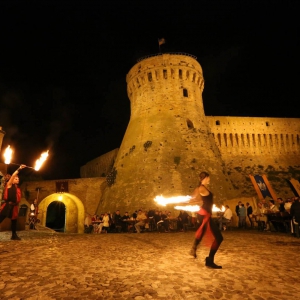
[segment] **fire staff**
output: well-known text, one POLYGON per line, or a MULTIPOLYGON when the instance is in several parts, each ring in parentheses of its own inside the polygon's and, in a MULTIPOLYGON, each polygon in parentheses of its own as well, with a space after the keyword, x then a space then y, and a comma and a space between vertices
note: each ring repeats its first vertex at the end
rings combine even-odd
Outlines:
POLYGON ((12 235, 11 239, 14 240, 20 240, 20 239, 17 235, 16 231, 17 227, 18 207, 21 199, 21 191, 19 187, 18 188, 19 180, 18 174, 20 170, 26 167, 25 165, 20 165, 20 166, 12 175, 7 183, 5 187, 3 198, 5 201, 1 208, 0 217, 0 225, 5 218, 10 218, 11 220, 11 227, 12 235))
POLYGON ((199 227, 197 231, 196 231, 194 243, 191 250, 190 249, 190 254, 196 258, 197 257, 196 250, 197 252, 197 247, 203 238, 204 236, 210 244, 210 249, 209 256, 205 260, 205 266, 216 269, 221 269, 222 267, 214 263, 214 257, 220 245, 223 240, 223 237, 215 222, 211 218, 213 203, 213 195, 207 187, 210 182, 209 174, 205 172, 201 172, 199 176, 200 178, 200 182, 199 186, 195 190, 192 199, 190 203, 197 204, 201 206, 200 210, 198 213, 199 227))

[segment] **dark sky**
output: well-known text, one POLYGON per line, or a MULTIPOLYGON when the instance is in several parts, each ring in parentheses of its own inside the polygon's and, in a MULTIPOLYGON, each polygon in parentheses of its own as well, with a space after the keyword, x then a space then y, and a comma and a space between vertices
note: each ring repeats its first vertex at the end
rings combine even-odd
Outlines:
MULTIPOLYGON (((126 92, 126 75, 138 58, 158 52, 158 38, 166 38, 166 44, 161 47, 162 52, 183 52, 195 55, 204 69, 205 87, 203 95, 206 115, 300 117, 297 107, 299 71, 299 22, 297 1, 232 0, 222 1, 175 1, 164 0, 156 1, 104 1, 75 0, 65 1, 24 1, 2 0, 0 4, 0 125, 6 133, 3 143, 2 152, 9 143, 15 150, 14 162, 32 165, 43 151, 49 149, 50 153, 47 164, 37 173, 45 179, 80 178, 79 168, 90 160, 120 146, 130 115, 130 105, 126 92)), ((9 170, 14 170, 15 166, 10 166, 9 170)))

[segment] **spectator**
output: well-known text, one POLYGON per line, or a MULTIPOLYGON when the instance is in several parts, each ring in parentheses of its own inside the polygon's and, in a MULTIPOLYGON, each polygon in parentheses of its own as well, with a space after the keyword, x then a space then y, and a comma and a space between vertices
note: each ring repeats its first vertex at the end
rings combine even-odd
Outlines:
POLYGON ((279 205, 279 211, 282 213, 286 211, 284 206, 284 202, 282 198, 277 198, 277 201, 279 205))
POLYGON ((120 214, 120 212, 118 209, 113 216, 113 220, 112 221, 116 230, 119 231, 122 229, 122 218, 120 214))
POLYGON ((110 218, 108 214, 109 213, 105 213, 103 217, 103 229, 106 234, 109 230, 110 226, 110 218))
POLYGON ((241 205, 239 209, 239 228, 246 228, 246 216, 247 214, 246 209, 243 203, 241 203, 241 205))
POLYGON ((226 223, 229 223, 231 220, 233 214, 231 210, 228 205, 225 205, 225 210, 221 217, 218 220, 220 232, 221 231, 223 227, 223 230, 226 230, 226 223))
POLYGON ((251 229, 253 226, 252 219, 252 215, 253 211, 252 207, 249 203, 249 202, 246 203, 247 215, 247 216, 249 220, 251 229))
POLYGON ((147 218, 146 214, 141 210, 139 210, 139 211, 136 218, 137 222, 135 225, 135 230, 136 228, 137 233, 141 233, 141 226, 145 226, 145 221, 147 218))
POLYGON ((85 229, 84 232, 87 233, 91 233, 93 230, 92 219, 90 215, 88 214, 87 213, 85 218, 84 225, 85 229))
POLYGON ((130 219, 130 217, 128 213, 129 212, 125 212, 125 213, 124 217, 123 215, 121 219, 122 221, 122 231, 124 232, 128 232, 128 224, 126 220, 130 219))
POLYGON ((181 210, 178 216, 178 228, 180 231, 184 231, 188 224, 189 220, 189 216, 187 212, 182 210, 181 210))
POLYGON ((279 209, 276 207, 275 202, 272 198, 269 202, 270 202, 270 205, 269 210, 274 213, 279 212, 279 209))
MULTIPOLYGON (((241 205, 241 200, 240 202, 239 200, 238 205, 236 205, 235 211, 239 221, 239 210, 241 205)), ((239 223, 241 222, 237 222, 239 223)))
POLYGON ((287 199, 286 200, 286 201, 284 205, 285 210, 289 213, 290 213, 290 209, 292 204, 292 202, 290 198, 289 198, 287 199))
POLYGON ((263 231, 264 230, 268 230, 269 228, 268 219, 267 221, 267 216, 263 214, 263 206, 261 202, 258 202, 256 210, 253 212, 253 216, 254 216, 256 221, 258 224, 258 228, 263 231))
POLYGON ((290 214, 294 220, 293 222, 295 226, 298 226, 298 230, 294 230, 294 227, 293 229, 293 233, 297 233, 299 234, 300 215, 300 204, 298 196, 294 201, 292 205, 291 204, 290 214))
POLYGON ((193 228, 196 228, 197 217, 197 213, 195 212, 191 212, 191 224, 193 228))

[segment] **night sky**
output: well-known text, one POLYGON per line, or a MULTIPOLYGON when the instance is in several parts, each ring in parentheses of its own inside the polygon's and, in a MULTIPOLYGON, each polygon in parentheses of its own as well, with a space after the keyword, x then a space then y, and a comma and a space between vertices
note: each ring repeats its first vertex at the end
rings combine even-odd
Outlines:
MULTIPOLYGON (((151 54, 159 53, 158 38, 165 38, 167 43, 161 46, 162 52, 183 52, 195 55, 204 70, 205 86, 203 96, 206 115, 289 117, 300 117, 297 107, 299 70, 299 26, 297 1, 235 1, 231 0, 223 1, 169 1, 165 0, 155 1, 88 1, 46 1, 5 1, 0 2, 0 32, 1 38, 0 59, 0 125, 6 133, 3 141, 2 154, 9 143, 15 150, 13 162, 32 166, 43 151, 49 149, 49 158, 39 173, 27 169, 27 176, 40 176, 45 179, 80 178, 80 166, 101 155, 120 146, 130 115, 130 104, 126 91, 126 75, 139 58, 151 54)), ((17 166, 10 165, 9 172, 13 171, 17 166)))

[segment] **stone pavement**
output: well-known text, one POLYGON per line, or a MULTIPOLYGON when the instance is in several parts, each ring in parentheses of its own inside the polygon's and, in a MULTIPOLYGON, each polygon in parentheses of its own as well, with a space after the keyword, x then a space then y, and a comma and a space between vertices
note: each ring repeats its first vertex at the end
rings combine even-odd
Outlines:
POLYGON ((239 299, 267 300, 300 299, 300 250, 300 240, 287 234, 267 232, 231 230, 223 232, 224 239, 215 261, 224 267, 220 270, 215 270, 204 267, 204 260, 209 250, 201 245, 197 260, 187 254, 194 238, 194 232, 153 233, 129 234, 122 233, 100 234, 73 234, 55 233, 51 231, 19 231, 20 241, 10 241, 10 232, 0 232, 0 299, 40 299, 44 300, 57 299, 165 299, 169 300, 176 299, 239 299))

